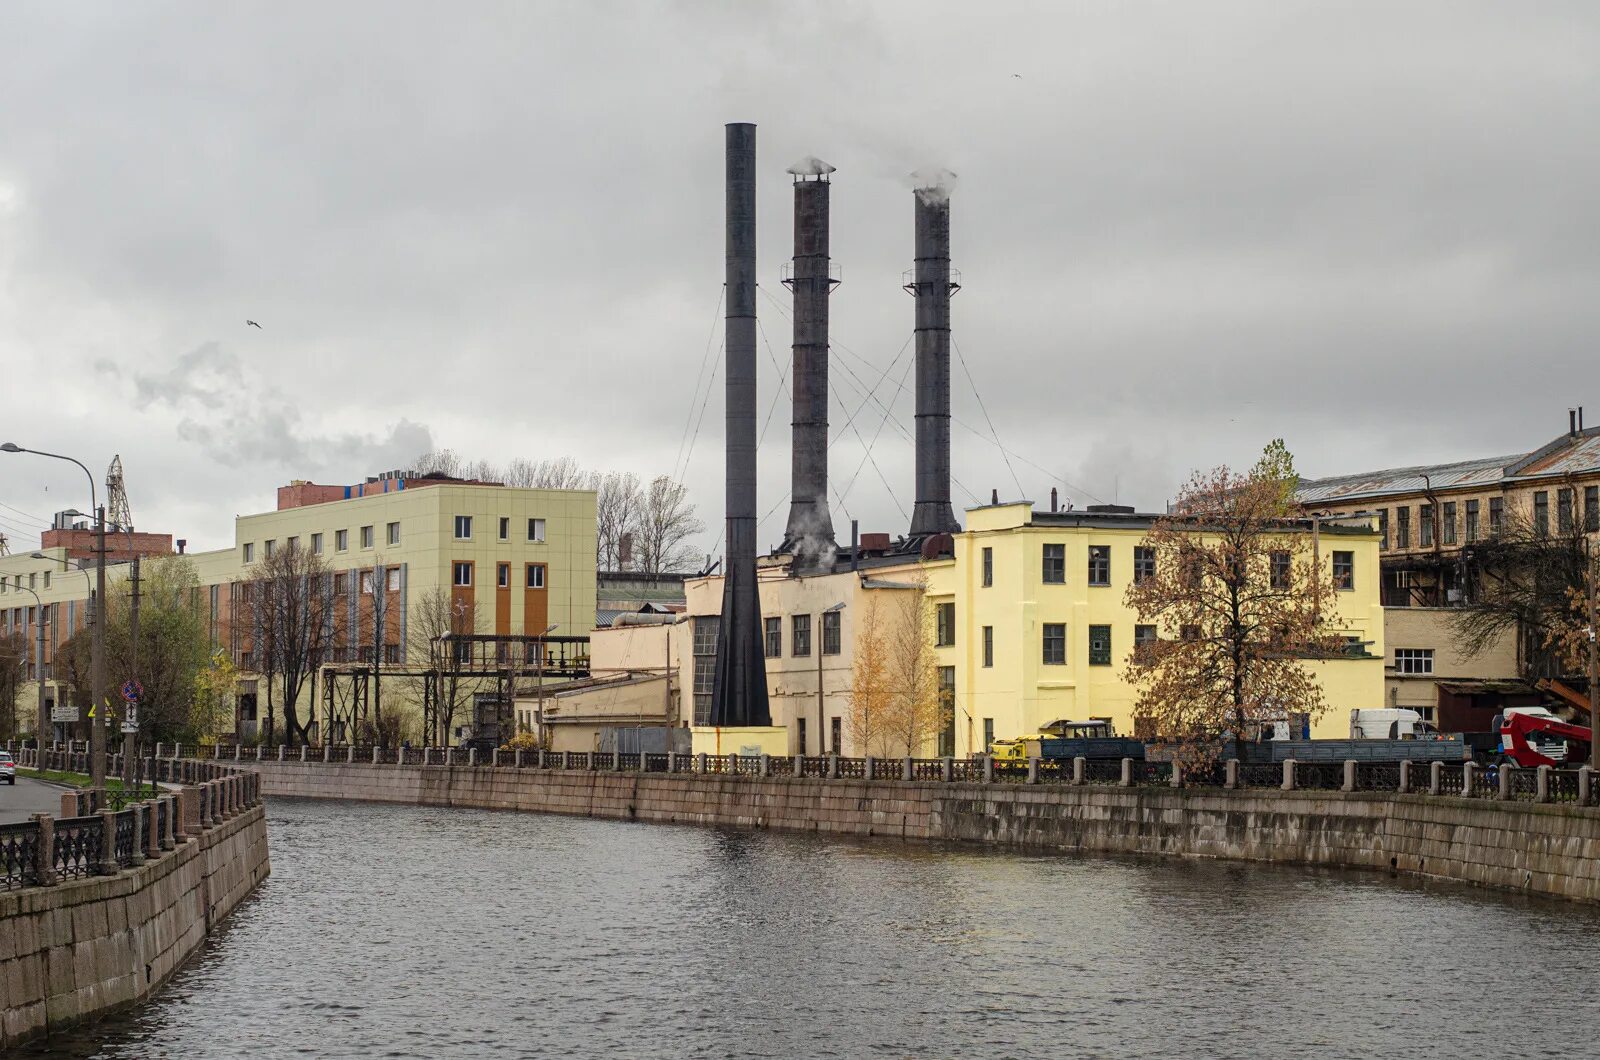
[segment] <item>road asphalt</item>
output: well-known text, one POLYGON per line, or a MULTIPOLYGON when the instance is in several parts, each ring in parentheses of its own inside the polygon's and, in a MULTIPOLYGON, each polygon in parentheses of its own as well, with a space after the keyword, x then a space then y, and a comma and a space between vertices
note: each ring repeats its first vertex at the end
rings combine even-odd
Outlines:
POLYGON ((60 816, 60 795, 64 787, 18 776, 15 785, 0 782, 0 824, 26 822, 33 813, 49 813, 56 816, 60 816))

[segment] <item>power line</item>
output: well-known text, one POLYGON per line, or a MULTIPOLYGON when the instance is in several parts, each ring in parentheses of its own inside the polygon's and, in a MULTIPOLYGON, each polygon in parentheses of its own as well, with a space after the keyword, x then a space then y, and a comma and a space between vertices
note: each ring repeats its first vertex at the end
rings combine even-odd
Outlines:
POLYGON ((1020 498, 1026 494, 1011 462, 1009 454, 1001 442, 992 420, 987 411, 986 406, 977 388, 969 368, 959 345, 952 336, 951 340, 973 393, 978 402, 981 411, 988 425, 996 446, 1001 452, 1007 467, 1011 473, 1020 498))
MULTIPOLYGON (((673 466, 674 474, 674 481, 682 481, 682 477, 687 473, 688 456, 685 452, 685 444, 692 450, 693 440, 689 438, 691 424, 694 424, 694 431, 697 436, 699 426, 695 422, 695 399, 699 397, 700 385, 711 357, 726 288, 719 288, 718 299, 707 341, 706 348, 696 379, 683 434, 680 438, 680 447, 673 466), (681 474, 678 470, 681 462, 683 466, 681 474)), ((707 399, 713 382, 708 382, 707 399)), ((704 403, 701 405, 701 418, 704 413, 704 403)), ((712 370, 714 383, 715 366, 712 370)))
POLYGON ((42 528, 49 528, 50 524, 48 520, 5 503, 0 501, 0 508, 5 508, 42 528))

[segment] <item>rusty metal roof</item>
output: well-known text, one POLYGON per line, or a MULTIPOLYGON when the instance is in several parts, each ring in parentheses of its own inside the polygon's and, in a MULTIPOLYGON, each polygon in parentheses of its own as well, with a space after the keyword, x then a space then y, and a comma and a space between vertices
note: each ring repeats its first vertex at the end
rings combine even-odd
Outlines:
POLYGON ((1590 434, 1591 428, 1575 439, 1568 438, 1565 445, 1558 444, 1531 454, 1520 465, 1510 469, 1510 475, 1518 477, 1573 474, 1593 471, 1600 468, 1600 433, 1590 434))

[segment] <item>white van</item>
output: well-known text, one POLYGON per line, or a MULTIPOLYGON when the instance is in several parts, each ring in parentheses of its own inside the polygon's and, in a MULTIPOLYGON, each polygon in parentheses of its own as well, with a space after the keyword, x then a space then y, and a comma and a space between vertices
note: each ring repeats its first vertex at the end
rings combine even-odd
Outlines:
POLYGON ((1424 739, 1437 735, 1437 730, 1426 722, 1418 711, 1404 708, 1389 708, 1367 709, 1356 708, 1351 710, 1350 739, 1424 739))

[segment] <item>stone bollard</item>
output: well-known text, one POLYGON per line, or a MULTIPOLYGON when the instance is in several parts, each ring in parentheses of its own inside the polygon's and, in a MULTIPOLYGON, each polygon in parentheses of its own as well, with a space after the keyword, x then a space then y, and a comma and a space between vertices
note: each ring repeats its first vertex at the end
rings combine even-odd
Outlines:
POLYGON ((160 849, 164 851, 173 849, 176 845, 180 826, 176 820, 178 812, 178 798, 173 795, 163 795, 160 800, 165 807, 164 822, 158 820, 159 841, 160 849))
POLYGON ((1397 793, 1406 794, 1412 792, 1412 761, 1404 760, 1400 763, 1397 793))
POLYGON ((147 808, 142 804, 136 804, 129 808, 133 815, 133 830, 130 857, 130 867, 136 867, 144 864, 146 859, 145 852, 146 835, 149 830, 147 822, 147 808))
POLYGON ((35 873, 40 886, 51 886, 57 883, 54 867, 54 821, 49 814, 35 814, 30 817, 38 825, 38 843, 35 852, 35 873))
POLYGON ((1547 765, 1539 765, 1536 777, 1536 801, 1540 803, 1547 803, 1551 801, 1550 779, 1551 767, 1547 765))
POLYGON ((491 766, 498 769, 501 765, 501 749, 497 747, 493 749, 491 759, 491 766))
POLYGON ((79 799, 80 793, 76 790, 64 790, 60 796, 60 816, 64 819, 70 819, 81 815, 79 811, 79 799))
POLYGON ((1038 784, 1038 774, 1039 758, 1031 756, 1027 760, 1027 767, 1026 784, 1038 784))
POLYGON ((739 755, 731 753, 726 756, 726 764, 723 772, 730 774, 738 774, 739 755))
POLYGON ((175 843, 185 842, 199 833, 199 806, 198 789, 190 787, 181 787, 175 796, 176 800, 174 819, 174 831, 175 843))
POLYGON ((1284 761, 1282 765, 1283 777, 1281 786, 1283 790, 1295 790, 1297 778, 1296 773, 1296 762, 1292 759, 1284 761))
POLYGON ((695 756, 695 773, 704 774, 707 772, 708 755, 702 751, 695 756))
POLYGON ((380 764, 381 761, 382 751, 379 747, 375 747, 372 749, 371 760, 371 764, 375 766, 380 764))
POLYGON ((101 875, 115 875, 120 869, 115 850, 116 828, 116 814, 107 808, 98 813, 101 830, 101 859, 95 870, 101 875))
POLYGON ((162 742, 156 742, 154 754, 156 758, 160 758, 161 754, 162 742))
POLYGON ((299 760, 303 763, 308 762, 308 746, 302 744, 299 750, 299 760))
POLYGON ((992 755, 986 755, 983 758, 982 775, 983 783, 991 785, 994 781, 994 761, 992 755))
POLYGON ((827 779, 838 779, 839 775, 839 756, 835 754, 828 755, 827 779))
POLYGON ((1183 767, 1181 762, 1173 761, 1172 766, 1172 773, 1170 781, 1171 786, 1175 788, 1179 788, 1183 787, 1183 767))
POLYGON ((1587 806, 1591 804, 1593 793, 1593 773, 1590 766, 1584 765, 1578 770, 1577 787, 1577 798, 1579 806, 1587 806))
POLYGON ((514 752, 513 759, 513 768, 521 770, 524 764, 524 750, 518 749, 514 752))
POLYGON ((162 856, 162 840, 166 838, 162 833, 162 801, 158 799, 151 799, 145 804, 147 809, 144 815, 144 857, 154 859, 162 856))
POLYGON ((1512 797, 1514 777, 1514 770, 1509 765, 1498 772, 1498 790, 1496 794, 1498 801, 1509 801, 1512 797))
POLYGON ((1133 784, 1132 767, 1133 760, 1127 756, 1122 759, 1120 786, 1125 787, 1131 787, 1133 784))
POLYGON ((1354 792, 1356 788, 1356 760, 1344 760, 1342 791, 1347 792, 1354 792))
POLYGON ((242 759, 242 743, 236 742, 234 746, 234 760, 238 761, 242 759))
POLYGON ((1074 756, 1073 763, 1072 783, 1075 785, 1082 785, 1086 783, 1086 769, 1087 761, 1085 756, 1074 756))
POLYGON ((768 754, 762 753, 759 757, 758 775, 762 778, 769 778, 770 770, 770 758, 768 754))
POLYGON ((865 780, 870 780, 874 779, 875 771, 875 757, 871 755, 864 756, 864 766, 863 771, 865 780))
POLYGON ((909 756, 903 757, 902 768, 902 779, 906 781, 910 781, 914 779, 914 760, 909 756))
POLYGON ((1439 795, 1442 787, 1442 774, 1443 762, 1435 761, 1430 764, 1429 791, 1429 795, 1439 795))
POLYGON ((1225 768, 1224 787, 1229 790, 1236 790, 1239 786, 1239 761, 1236 759, 1228 759, 1225 764, 1225 768))
POLYGON ((944 756, 942 760, 942 782, 949 783, 953 782, 954 776, 954 761, 952 756, 944 756))
POLYGON ((469 749, 468 760, 468 766, 475 768, 478 764, 478 750, 475 746, 469 749))
POLYGON ((572 752, 568 751, 563 751, 561 754, 561 768, 566 769, 572 768, 572 762, 571 758, 572 752))
POLYGON ((355 747, 354 744, 347 746, 346 761, 348 763, 353 763, 355 759, 355 747))
POLYGON ((541 748, 537 752, 537 766, 541 769, 551 768, 550 760, 551 756, 545 749, 541 748))
POLYGON ((796 753, 793 757, 791 768, 791 776, 798 779, 804 775, 804 756, 796 753))
POLYGON ((277 747, 277 760, 281 763, 284 759, 285 745, 279 744, 277 747))
POLYGON ((1463 775, 1462 796, 1467 797, 1472 797, 1475 791, 1476 771, 1476 763, 1468 761, 1463 766, 1463 775))

